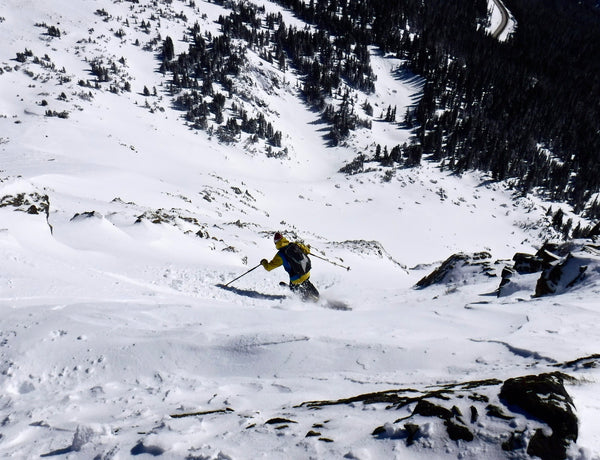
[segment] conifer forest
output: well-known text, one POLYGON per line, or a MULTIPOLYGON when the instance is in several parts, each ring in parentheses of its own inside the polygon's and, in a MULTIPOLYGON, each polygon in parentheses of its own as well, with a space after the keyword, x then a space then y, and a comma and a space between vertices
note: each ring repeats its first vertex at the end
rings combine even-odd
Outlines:
MULTIPOLYGON (((330 126, 329 138, 336 145, 357 127, 369 127, 369 120, 362 118, 343 88, 355 88, 368 95, 373 89, 375 75, 370 66, 369 47, 404 60, 403 68, 398 68, 398 78, 417 76, 425 79, 420 99, 403 114, 390 106, 384 115, 385 121, 413 129, 411 143, 363 153, 343 169, 349 173, 359 172, 371 161, 387 167, 411 167, 423 161, 435 161, 457 174, 470 170, 488 171, 495 180, 511 180, 517 190, 524 193, 536 190, 552 200, 570 203, 575 212, 592 220, 600 218, 600 173, 600 8, 591 0, 506 0, 518 26, 507 41, 500 41, 484 31, 488 20, 487 1, 405 0, 325 0, 321 1, 277 0, 314 28, 299 29, 285 24, 281 15, 267 14, 257 6, 243 2, 231 3, 232 13, 218 20, 225 34, 216 38, 202 31, 197 24, 190 27, 184 39, 189 45, 187 51, 175 56, 171 37, 164 39, 161 72, 172 72, 171 92, 177 93, 176 103, 196 129, 207 129, 211 113, 221 125, 216 133, 223 142, 242 132, 281 148, 281 134, 260 116, 252 118, 241 108, 235 118, 222 119, 225 95, 211 94, 213 81, 232 92, 231 76, 240 74, 244 58, 244 47, 235 44, 239 38, 283 70, 292 68, 303 77, 302 94, 330 126), (343 100, 337 107, 326 102, 333 93, 343 100)), ((373 112, 367 98, 361 107, 367 115, 373 112)))

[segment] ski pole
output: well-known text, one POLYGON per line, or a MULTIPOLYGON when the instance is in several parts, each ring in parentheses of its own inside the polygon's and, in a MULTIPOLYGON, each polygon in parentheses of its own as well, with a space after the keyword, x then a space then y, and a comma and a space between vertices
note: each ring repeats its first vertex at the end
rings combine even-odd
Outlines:
POLYGON ((248 274, 260 266, 261 266, 260 262, 259 264, 250 269, 241 275, 234 279, 228 282, 227 284, 223 285, 225 287, 237 280, 248 274))
POLYGON ((331 264, 345 269, 349 272, 350 268, 349 266, 345 266, 337 263, 325 258, 311 252, 309 255, 325 261, 331 264))

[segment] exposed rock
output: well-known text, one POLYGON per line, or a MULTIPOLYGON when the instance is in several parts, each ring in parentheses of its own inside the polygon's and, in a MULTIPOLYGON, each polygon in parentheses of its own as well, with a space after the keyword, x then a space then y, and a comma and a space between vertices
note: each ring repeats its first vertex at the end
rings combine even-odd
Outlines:
POLYGON ((295 421, 283 418, 275 417, 277 418, 273 418, 266 421, 265 424, 281 424, 294 423, 298 423, 295 421))
POLYGON ((470 408, 471 412, 471 423, 476 423, 478 420, 479 415, 476 407, 475 406, 471 406, 470 408))
POLYGON ((223 413, 227 413, 234 412, 234 410, 228 407, 222 409, 211 410, 205 411, 198 411, 181 413, 171 414, 170 417, 173 418, 180 418, 196 416, 201 416, 205 415, 223 413))
POLYGON ((523 253, 516 253, 513 257, 514 264, 513 266, 514 270, 520 274, 526 274, 535 273, 540 271, 547 267, 547 262, 542 258, 536 255, 532 255, 523 253))
POLYGON ((371 434, 380 439, 386 439, 405 440, 406 446, 412 446, 418 439, 425 435, 421 431, 420 425, 413 423, 407 423, 400 427, 390 423, 387 423, 382 426, 377 427, 371 434))
POLYGON ((482 274, 488 277, 496 277, 495 267, 491 261, 491 254, 487 252, 479 252, 472 254, 458 253, 451 256, 447 259, 434 271, 417 282, 416 286, 420 288, 425 288, 435 284, 458 283, 462 283, 466 284, 469 280, 482 274))
POLYGON ((420 391, 413 389, 400 389, 398 390, 393 390, 370 393, 363 394, 352 397, 335 400, 313 401, 304 402, 298 407, 318 408, 328 406, 344 404, 350 404, 360 402, 364 404, 370 404, 381 403, 392 404, 394 408, 402 407, 421 398, 406 395, 405 393, 416 393, 420 395, 420 391))
POLYGON ((7 195, 1 198, 0 199, 0 208, 9 207, 13 207, 15 211, 19 211, 34 215, 42 214, 45 215, 46 221, 51 233, 53 232, 53 228, 49 221, 49 207, 50 207, 48 195, 42 195, 35 192, 33 193, 20 193, 16 195, 7 195))
POLYGON ((443 419, 448 420, 454 416, 451 411, 441 406, 436 405, 425 399, 421 399, 417 404, 413 411, 413 415, 419 415, 431 417, 438 417, 443 419))
POLYGON ((332 244, 333 247, 345 249, 353 253, 360 254, 364 256, 371 256, 387 260, 405 270, 406 270, 406 266, 394 259, 390 253, 388 253, 381 243, 377 241, 357 240, 347 240, 342 242, 336 242, 332 244))
MULTIPOLYGON (((377 439, 404 440, 407 448, 425 449, 453 441, 460 450, 460 443, 475 441, 491 444, 496 443, 513 458, 540 457, 544 460, 558 460, 566 458, 566 451, 570 443, 577 440, 578 422, 572 400, 562 383, 572 377, 558 373, 531 375, 505 380, 490 379, 442 385, 423 391, 411 389, 400 389, 365 394, 339 400, 307 402, 295 407, 326 410, 327 406, 343 404, 358 408, 357 403, 382 405, 374 410, 393 413, 414 404, 409 416, 405 415, 393 422, 388 421, 375 428, 370 434, 377 439)), ((316 430, 305 436, 319 436, 316 430)), ((594 362, 594 356, 585 361, 594 362)), ((564 364, 572 365, 576 361, 564 364)))
POLYGON ((458 424, 451 420, 446 420, 445 423, 447 429, 448 435, 450 439, 455 441, 459 440, 463 440, 469 442, 473 441, 474 437, 473 433, 469 430, 466 426, 458 424))
POLYGON ((206 230, 206 226, 198 221, 197 217, 188 214, 188 211, 176 208, 172 208, 169 210, 161 208, 156 210, 148 210, 136 217, 135 224, 139 224, 145 221, 150 222, 153 224, 164 224, 173 226, 181 230, 184 234, 195 235, 201 238, 210 238, 209 234, 206 230))
POLYGON ((535 296, 538 297, 549 294, 553 294, 557 292, 571 287, 583 278, 588 268, 589 259, 586 257, 577 256, 570 253, 564 258, 551 267, 543 272, 536 285, 535 296))
POLYGON ((456 418, 462 417, 462 413, 460 409, 459 409, 456 405, 451 408, 451 413, 452 411, 453 416, 458 417, 456 418))
POLYGON ((578 422, 575 414, 573 402, 563 386, 563 381, 571 377, 558 372, 549 374, 533 375, 509 379, 503 383, 500 393, 500 398, 511 411, 519 411, 528 416, 532 416, 548 425, 552 430, 552 436, 545 435, 539 428, 528 444, 527 452, 545 460, 566 459, 566 451, 569 443, 577 440, 578 432, 578 422))
POLYGON ((380 427, 376 427, 371 434, 373 436, 381 436, 387 433, 386 427, 384 426, 378 426, 380 427))
POLYGON ((101 214, 95 211, 89 211, 87 212, 77 213, 69 220, 72 221, 80 221, 88 219, 94 217, 99 219, 103 217, 102 216, 101 214))
POLYGON ((595 354, 579 358, 574 360, 559 364, 555 367, 570 368, 574 370, 587 369, 593 368, 600 367, 600 354, 595 354))
POLYGON ((500 407, 491 404, 486 407, 486 412, 488 416, 493 417, 494 417, 505 420, 511 420, 515 418, 513 417, 505 414, 500 407))
POLYGON ((503 442, 501 446, 503 450, 508 451, 513 451, 523 449, 525 449, 527 445, 527 441, 524 435, 524 431, 515 431, 510 434, 508 441, 503 442))
POLYGON ((404 425, 404 428, 407 436, 406 439, 406 445, 409 446, 413 444, 420 430, 420 429, 419 425, 408 423, 404 425))
POLYGON ((32 214, 44 214, 48 217, 49 209, 49 199, 48 195, 41 195, 37 193, 30 193, 28 194, 22 193, 15 195, 6 195, 0 199, 0 208, 7 207, 14 207, 16 211, 20 211, 32 214))
POLYGON ((543 268, 547 268, 549 265, 567 254, 569 250, 567 245, 549 242, 546 242, 536 253, 536 257, 541 260, 543 264, 543 268))
POLYGON ((550 294, 557 294, 574 286, 585 278, 591 265, 595 271, 600 271, 600 247, 590 240, 573 240, 565 243, 546 243, 533 255, 518 253, 513 257, 513 266, 506 266, 502 273, 502 278, 497 292, 499 296, 509 295, 518 291, 529 290, 537 297, 550 294), (537 279, 527 275, 541 273, 537 279))
POLYGON ((513 257, 513 267, 507 266, 503 269, 501 277, 502 277, 498 290, 498 296, 510 295, 513 292, 518 290, 522 287, 517 280, 517 275, 526 275, 540 272, 551 267, 551 263, 561 258, 554 253, 558 250, 557 244, 547 243, 534 255, 523 253, 516 253, 513 257))
MULTIPOLYGON (((468 396, 470 400, 481 402, 489 402, 489 398, 485 395, 481 395, 476 393, 473 394, 468 396)), ((502 382, 497 382, 500 383, 502 382)))
POLYGON ((154 456, 159 456, 165 453, 164 448, 157 446, 146 446, 140 441, 130 451, 131 455, 137 455, 148 454, 154 456))
POLYGON ((443 419, 448 435, 451 440, 462 440, 470 442, 474 439, 472 432, 465 426, 454 421, 453 418, 458 418, 462 415, 459 409, 455 406, 450 410, 441 406, 432 403, 425 399, 421 399, 417 404, 412 415, 419 415, 429 417, 435 417, 443 419))

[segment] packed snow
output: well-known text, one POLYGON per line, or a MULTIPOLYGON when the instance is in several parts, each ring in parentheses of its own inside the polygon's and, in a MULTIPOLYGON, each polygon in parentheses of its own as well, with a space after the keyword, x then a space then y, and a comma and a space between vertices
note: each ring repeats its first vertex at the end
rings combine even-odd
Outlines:
MULTIPOLYGON (((181 12, 217 34, 216 18, 227 11, 217 4, 196 0, 194 8, 183 2, 35 1, 6 0, 0 19, 0 240, 0 454, 5 458, 146 458, 251 459, 260 458, 439 459, 528 458, 523 449, 508 455, 500 446, 507 438, 496 419, 480 417, 473 442, 445 438, 437 420, 422 416, 417 442, 409 447, 396 420, 411 414, 414 404, 390 412, 382 403, 333 404, 314 409, 303 402, 330 401, 389 390, 423 393, 444 385, 554 372, 558 365, 599 353, 600 255, 590 255, 586 281, 557 295, 533 298, 534 275, 522 275, 504 297, 495 296, 502 268, 517 252, 534 253, 552 233, 547 224, 545 204, 533 196, 516 196, 510 188, 475 172, 458 177, 431 164, 391 172, 374 164, 372 171, 350 176, 337 172, 347 161, 378 143, 390 147, 408 140, 410 134, 391 124, 375 121, 371 130, 361 129, 340 147, 330 147, 320 115, 302 102, 293 71, 282 73, 248 52, 251 91, 268 106, 289 150, 286 157, 271 158, 240 143, 226 145, 185 125, 181 112, 174 110, 154 53, 132 43, 152 38, 134 26, 134 19, 148 19, 152 11, 140 9, 153 3, 167 11, 181 12), (303 303, 279 283, 287 280, 283 269, 267 273, 260 266, 224 289, 220 287, 276 254, 272 238, 276 230, 310 245, 315 256, 311 278, 323 300, 303 303), (454 253, 490 252, 497 276, 467 271, 457 280, 417 290, 414 285, 454 253), (124 57, 133 91, 118 93, 78 86, 79 79, 91 79, 89 61, 97 56, 124 57), (60 38, 47 37, 37 24, 57 25, 63 32, 60 38), (27 48, 39 62, 15 60, 27 48), (45 115, 47 110, 68 111, 68 119, 45 115), (143 96, 143 86, 158 88, 158 96, 143 96), (109 11, 112 19, 105 22, 98 9, 109 11), (125 38, 113 35, 122 25, 125 38), (268 78, 280 81, 270 88, 268 78)), ((567 451, 571 459, 600 459, 600 372, 592 365, 562 370, 575 379, 565 382, 579 418, 579 437, 567 451)), ((372 50, 372 65, 377 74, 374 117, 389 104, 405 108, 419 95, 420 79, 398 76, 398 61, 372 50)), ((178 49, 186 24, 174 17, 159 20, 161 36, 172 35, 178 49)), ((520 417, 512 423, 529 435, 545 424, 520 417)), ((281 11, 277 5, 263 1, 270 11, 281 11)), ((483 389, 492 402, 498 393, 483 389)))

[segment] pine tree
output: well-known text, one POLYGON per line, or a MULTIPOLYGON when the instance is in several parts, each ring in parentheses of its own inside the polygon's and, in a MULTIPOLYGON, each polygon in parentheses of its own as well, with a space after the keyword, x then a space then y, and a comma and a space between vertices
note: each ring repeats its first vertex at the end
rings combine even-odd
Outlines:
POLYGON ((174 59, 175 55, 173 42, 170 36, 167 36, 163 43, 162 50, 162 57, 164 61, 170 61, 174 59))

